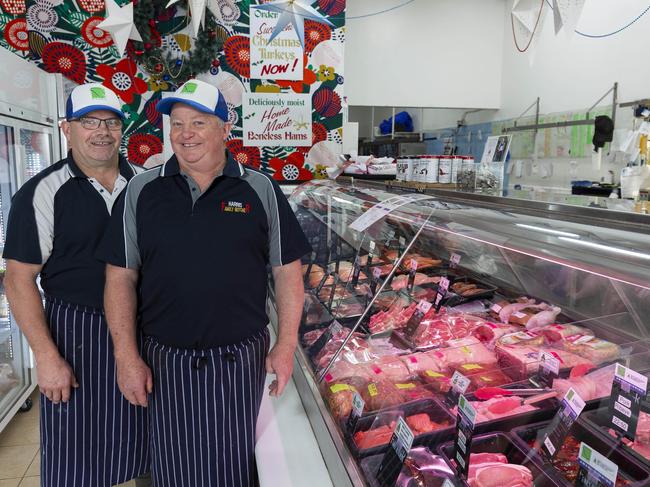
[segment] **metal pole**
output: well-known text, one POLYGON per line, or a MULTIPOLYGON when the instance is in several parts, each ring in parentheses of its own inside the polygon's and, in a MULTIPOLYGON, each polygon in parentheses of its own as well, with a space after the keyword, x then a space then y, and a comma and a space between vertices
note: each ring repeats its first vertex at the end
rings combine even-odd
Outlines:
POLYGON ((392 107, 392 121, 391 134, 391 138, 394 139, 395 135, 395 107, 392 107))
POLYGON ((617 106, 617 98, 618 82, 614 82, 613 93, 612 114, 611 119, 612 117, 613 125, 615 127, 616 116, 617 106))
POLYGON ((423 140, 423 131, 424 113, 424 109, 422 106, 420 109, 420 137, 419 139, 421 143, 423 140))
POLYGON ((371 108, 371 141, 374 141, 375 139, 374 135, 374 131, 375 111, 375 107, 374 104, 371 108))
POLYGON ((318 383, 322 382, 327 373, 338 358, 352 336, 368 313, 375 301, 391 279, 410 249, 416 241, 433 214, 433 209, 432 209, 428 216, 395 264, 388 275, 383 282, 379 289, 375 293, 373 297, 366 307, 363 314, 359 318, 347 336, 326 367, 322 372, 318 379, 318 383))

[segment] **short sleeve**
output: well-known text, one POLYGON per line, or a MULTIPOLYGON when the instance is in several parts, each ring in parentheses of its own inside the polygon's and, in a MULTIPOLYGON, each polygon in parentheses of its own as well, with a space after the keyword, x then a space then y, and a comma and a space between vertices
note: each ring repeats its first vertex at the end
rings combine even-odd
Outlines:
POLYGON ((49 258, 53 249, 54 205, 54 193, 48 185, 41 184, 37 181, 29 181, 13 197, 8 219, 3 258, 10 259, 29 264, 38 264, 43 265, 49 258))
POLYGON ((137 192, 133 191, 133 178, 127 186, 126 190, 119 196, 113 208, 108 226, 96 252, 96 257, 103 262, 116 266, 138 270, 141 265, 141 259, 137 239, 136 216, 137 192))
POLYGON ((276 201, 277 209, 276 215, 271 214, 271 224, 269 230, 270 262, 271 266, 279 266, 288 264, 300 258, 306 254, 313 251, 286 197, 277 183, 272 181, 274 197, 276 201))

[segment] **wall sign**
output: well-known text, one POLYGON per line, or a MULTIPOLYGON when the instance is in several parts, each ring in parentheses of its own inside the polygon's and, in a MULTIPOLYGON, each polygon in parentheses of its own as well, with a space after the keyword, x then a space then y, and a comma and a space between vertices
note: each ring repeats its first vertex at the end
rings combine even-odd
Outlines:
POLYGON ((312 146, 311 96, 307 94, 278 93, 248 93, 243 96, 243 138, 244 146, 312 146))

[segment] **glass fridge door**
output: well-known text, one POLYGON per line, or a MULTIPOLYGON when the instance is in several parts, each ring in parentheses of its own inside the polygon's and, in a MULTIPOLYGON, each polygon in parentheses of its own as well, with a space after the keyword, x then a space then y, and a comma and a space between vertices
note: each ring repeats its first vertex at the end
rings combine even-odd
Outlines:
POLYGON ((23 171, 23 180, 18 182, 23 183, 53 163, 52 142, 52 131, 44 127, 40 127, 34 124, 29 124, 28 126, 19 128, 19 142, 20 158, 23 171))
MULTIPOLYGON (((5 268, 5 261, 0 259, 0 426, 7 422, 17 403, 33 385, 30 364, 29 349, 25 339, 15 324, 9 311, 3 283, 5 268)), ((7 218, 11 202, 11 198, 17 188, 16 153, 16 129, 3 119, 0 119, 0 245, 3 250, 7 218)))

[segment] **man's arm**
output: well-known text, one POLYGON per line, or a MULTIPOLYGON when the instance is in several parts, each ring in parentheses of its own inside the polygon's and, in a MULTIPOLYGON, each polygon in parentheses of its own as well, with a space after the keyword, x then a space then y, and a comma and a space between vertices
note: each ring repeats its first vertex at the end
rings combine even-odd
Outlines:
POLYGON ((278 314, 278 335, 277 342, 269 353, 266 362, 267 373, 275 373, 276 378, 270 386, 270 394, 275 397, 282 394, 293 372, 294 360, 294 354, 298 338, 298 332, 304 304, 304 288, 301 270, 301 263, 299 259, 288 264, 272 268, 275 285, 275 292, 278 314))
POLYGON ((36 283, 36 279, 41 270, 41 265, 23 263, 12 259, 7 259, 7 266, 4 281, 5 290, 10 307, 19 327, 25 336, 35 356, 37 367, 37 379, 40 390, 48 399, 55 403, 62 401, 67 402, 70 398, 72 388, 78 387, 78 383, 70 366, 60 354, 58 349, 52 338, 45 317, 41 296, 36 283))
POLYGON ((152 392, 153 386, 151 371, 141 357, 138 348, 136 333, 137 288, 138 274, 137 270, 115 266, 107 263, 104 303, 106 317, 113 341, 117 372, 117 382, 122 393, 132 405, 147 406, 147 394, 152 392))

